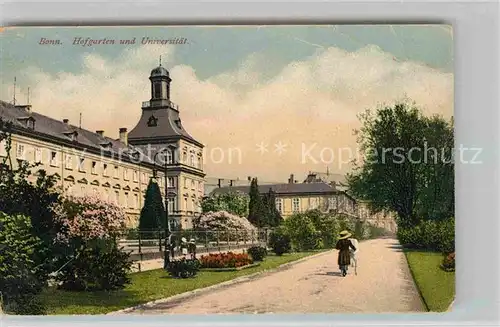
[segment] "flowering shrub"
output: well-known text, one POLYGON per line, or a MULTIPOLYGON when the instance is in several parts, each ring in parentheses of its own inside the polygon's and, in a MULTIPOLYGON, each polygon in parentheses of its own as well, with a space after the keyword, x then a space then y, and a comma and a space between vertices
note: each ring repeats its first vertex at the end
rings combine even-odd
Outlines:
POLYGON ((55 206, 56 219, 62 227, 56 237, 55 241, 63 250, 64 255, 59 258, 58 264, 61 268, 56 275, 56 279, 59 283, 60 288, 71 290, 110 290, 124 287, 129 281, 127 275, 131 267, 128 253, 123 252, 123 248, 118 248, 116 238, 126 226, 126 216, 121 208, 114 204, 103 200, 94 195, 87 195, 82 197, 71 196, 64 199, 60 205, 55 206))
POLYGON ((242 217, 229 213, 226 211, 218 211, 216 212, 208 212, 203 214, 194 221, 197 229, 204 230, 241 230, 250 233, 256 232, 257 228, 250 223, 246 218, 242 217))
POLYGON ((454 252, 445 256, 444 258, 441 266, 443 270, 448 271, 455 271, 455 252, 454 252))
POLYGON ((62 226, 61 230, 56 237, 56 241, 64 243, 68 243, 70 239, 78 238, 84 241, 98 239, 115 237, 126 228, 127 218, 122 208, 113 203, 103 200, 95 195, 86 195, 81 197, 70 196, 66 198, 59 204, 54 207, 55 217, 56 221, 60 222, 62 226))
POLYGON ((244 266, 254 263, 247 253, 236 254, 231 252, 226 253, 215 253, 217 254, 212 253, 207 255, 203 255, 200 260, 202 268, 235 268, 244 266))

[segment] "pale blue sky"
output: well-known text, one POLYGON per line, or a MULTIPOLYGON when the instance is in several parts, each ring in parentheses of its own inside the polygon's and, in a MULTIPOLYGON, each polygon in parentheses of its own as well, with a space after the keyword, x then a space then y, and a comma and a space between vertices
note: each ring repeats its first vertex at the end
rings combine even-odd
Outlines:
MULTIPOLYGON (((118 39, 150 37, 161 38, 185 37, 189 40, 189 45, 180 45, 176 47, 175 61, 164 65, 185 64, 194 68, 198 77, 204 79, 222 72, 236 69, 243 59, 250 54, 256 52, 266 57, 269 65, 262 70, 271 75, 277 73, 289 62, 303 59, 315 53, 321 47, 336 47, 350 51, 355 51, 368 45, 377 45, 384 51, 392 54, 400 61, 410 60, 420 62, 435 68, 449 72, 453 71, 453 43, 450 27, 443 25, 340 25, 335 26, 264 26, 259 28, 242 26, 238 27, 164 27, 96 28, 22 28, 8 29, 1 34, 1 71, 3 83, 12 80, 16 72, 28 66, 36 66, 47 73, 66 72, 78 73, 82 69, 80 61, 75 59, 87 53, 97 53, 105 58, 114 58, 123 50, 124 46, 97 46, 93 47, 69 46, 75 36, 88 37, 97 39, 105 37, 118 39), (55 46, 39 46, 38 41, 43 37, 60 40, 66 45, 62 48, 55 46)), ((18 82, 22 84, 25 77, 17 75, 18 82)))

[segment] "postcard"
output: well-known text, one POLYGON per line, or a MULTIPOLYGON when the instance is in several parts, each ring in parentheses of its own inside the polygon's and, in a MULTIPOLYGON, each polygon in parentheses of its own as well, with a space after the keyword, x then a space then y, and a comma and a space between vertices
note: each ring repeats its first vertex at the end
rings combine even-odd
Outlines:
POLYGON ((472 155, 455 158, 453 112, 454 103, 453 32, 450 25, 324 25, 81 27, 4 27, 0 33, 0 282, 2 313, 10 315, 114 314, 371 313, 449 311, 455 295, 455 236, 454 163, 472 155))

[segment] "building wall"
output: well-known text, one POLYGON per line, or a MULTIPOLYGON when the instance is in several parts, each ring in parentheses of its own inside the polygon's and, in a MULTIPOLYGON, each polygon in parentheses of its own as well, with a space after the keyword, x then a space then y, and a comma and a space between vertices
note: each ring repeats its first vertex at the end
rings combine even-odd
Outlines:
POLYGON ((330 210, 334 210, 354 215, 355 213, 355 202, 343 193, 338 193, 334 194, 330 194, 318 195, 314 194, 294 195, 277 195, 276 198, 278 211, 279 209, 284 219, 297 212, 305 212, 314 209, 318 209, 323 212, 329 212, 330 210))
MULTIPOLYGON (((99 194, 102 198, 116 203, 124 209, 129 219, 129 225, 132 226, 136 223, 144 201, 144 196, 149 180, 152 175, 152 170, 141 165, 124 162, 111 158, 104 157, 72 148, 38 140, 38 139, 12 134, 12 145, 10 153, 14 165, 17 165, 17 159, 25 160, 31 163, 41 163, 33 169, 31 179, 36 180, 35 172, 41 169, 45 170, 48 174, 57 174, 60 178, 57 185, 63 194, 79 196, 87 194, 99 194)), ((0 145, 0 156, 6 156, 5 139, 0 145)))
POLYGON ((384 212, 374 213, 370 211, 367 203, 363 202, 356 202, 343 193, 319 195, 295 195, 291 196, 285 195, 276 195, 276 205, 283 217, 285 219, 295 213, 302 213, 314 209, 318 209, 323 212, 328 212, 332 210, 350 215, 377 227, 383 228, 394 233, 397 231, 397 226, 394 213, 384 212))
MULTIPOLYGON (((177 196, 175 200, 176 204, 176 209, 174 213, 180 223, 183 229, 192 229, 192 219, 201 213, 201 201, 204 195, 204 178, 194 173, 185 172, 183 171, 176 176, 178 181, 177 196)), ((193 168, 199 172, 203 172, 203 167, 204 161, 202 148, 187 141, 181 139, 178 144, 179 154, 179 163, 183 166, 193 168)))

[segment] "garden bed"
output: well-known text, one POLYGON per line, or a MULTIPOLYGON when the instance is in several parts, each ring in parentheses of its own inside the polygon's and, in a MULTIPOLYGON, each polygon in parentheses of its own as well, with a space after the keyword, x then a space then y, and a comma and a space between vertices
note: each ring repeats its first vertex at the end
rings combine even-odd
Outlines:
POLYGON ((256 262, 256 263, 249 264, 244 266, 237 267, 219 268, 201 268, 200 271, 215 272, 221 272, 234 271, 238 271, 250 268, 255 267, 260 265, 260 262, 256 262))

